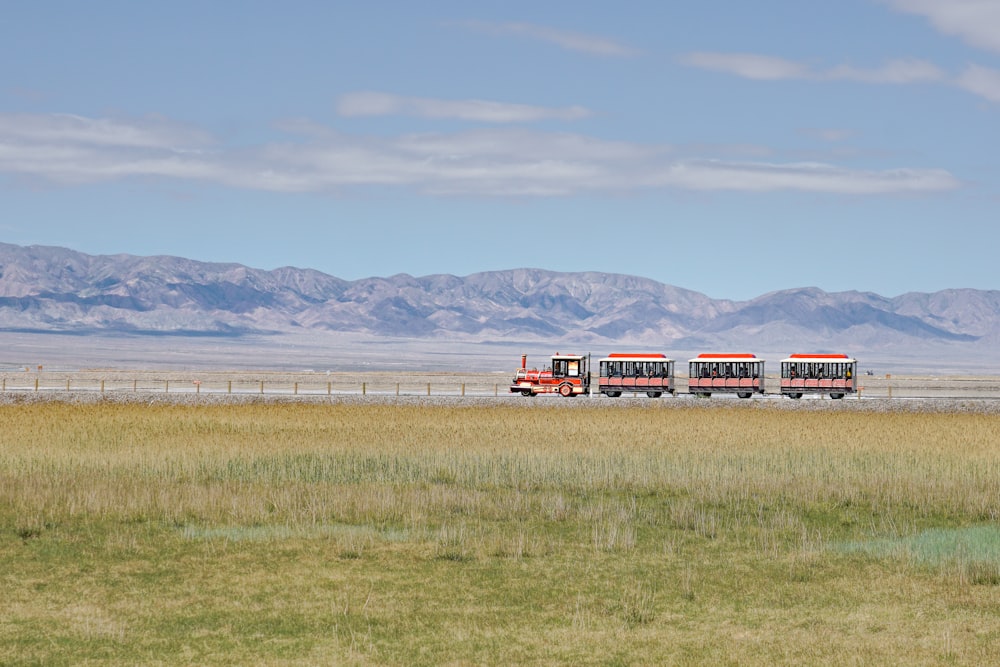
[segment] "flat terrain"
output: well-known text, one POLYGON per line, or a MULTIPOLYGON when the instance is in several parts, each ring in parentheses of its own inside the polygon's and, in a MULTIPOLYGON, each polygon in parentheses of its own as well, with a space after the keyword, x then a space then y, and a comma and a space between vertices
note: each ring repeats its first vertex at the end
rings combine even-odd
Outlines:
POLYGON ((7 391, 0 406, 0 588, 0 664, 741 664, 984 665, 1000 650, 1000 530, 1000 411, 993 400, 804 400, 588 399, 359 395, 325 396, 67 392, 68 400, 50 400, 45 392, 7 391))

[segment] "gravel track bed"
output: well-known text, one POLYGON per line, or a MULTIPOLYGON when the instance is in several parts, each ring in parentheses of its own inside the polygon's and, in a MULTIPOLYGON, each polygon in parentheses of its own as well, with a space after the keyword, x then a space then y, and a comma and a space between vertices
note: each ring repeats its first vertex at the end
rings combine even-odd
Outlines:
POLYGON ((485 396, 413 396, 341 394, 328 395, 310 394, 289 395, 267 394, 116 392, 101 393, 90 391, 30 392, 0 392, 0 405, 59 403, 78 404, 171 405, 201 406, 220 405, 269 405, 292 404, 347 405, 462 406, 499 406, 528 409, 572 409, 589 408, 612 409, 721 409, 833 412, 888 413, 963 413, 1000 414, 1000 398, 847 398, 840 400, 820 398, 789 399, 775 395, 742 400, 729 397, 706 399, 685 395, 661 399, 633 398, 576 397, 569 399, 553 396, 527 398, 515 395, 485 396))

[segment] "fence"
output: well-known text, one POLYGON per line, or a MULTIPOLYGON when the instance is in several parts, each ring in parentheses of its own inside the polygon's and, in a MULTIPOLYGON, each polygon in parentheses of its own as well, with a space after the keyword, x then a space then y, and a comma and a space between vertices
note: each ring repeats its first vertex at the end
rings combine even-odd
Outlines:
POLYGON ((408 396, 495 396, 508 393, 506 384, 495 383, 491 385, 441 382, 432 383, 363 381, 359 383, 341 382, 309 382, 270 380, 236 380, 214 381, 166 379, 100 380, 39 378, 5 378, 0 378, 0 392, 35 392, 58 393, 62 392, 145 393, 311 395, 360 394, 408 396))

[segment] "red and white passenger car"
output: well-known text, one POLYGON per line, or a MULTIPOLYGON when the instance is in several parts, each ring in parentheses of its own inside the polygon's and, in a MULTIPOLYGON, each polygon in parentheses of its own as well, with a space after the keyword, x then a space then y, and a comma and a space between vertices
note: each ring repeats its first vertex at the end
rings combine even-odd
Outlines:
POLYGON ((653 353, 630 354, 626 353, 612 353, 607 357, 599 360, 599 373, 598 392, 611 397, 619 397, 624 392, 643 392, 652 398, 659 398, 664 392, 675 395, 674 376, 674 360, 669 358, 665 354, 653 353))
POLYGON ((551 357, 551 366, 541 370, 527 368, 527 356, 522 354, 521 367, 517 370, 510 387, 510 392, 530 396, 546 393, 557 393, 564 397, 568 397, 590 393, 590 376, 588 370, 588 357, 584 355, 565 355, 557 353, 551 357))
POLYGON ((708 353, 689 360, 688 392, 699 396, 708 397, 715 393, 734 393, 741 398, 749 398, 755 393, 764 394, 764 360, 758 358, 753 354, 744 353, 734 354, 724 354, 708 353))
POLYGON ((845 354, 793 354, 781 361, 781 394, 796 399, 800 398, 805 394, 829 394, 832 399, 840 399, 849 393, 855 393, 857 389, 857 361, 845 354))

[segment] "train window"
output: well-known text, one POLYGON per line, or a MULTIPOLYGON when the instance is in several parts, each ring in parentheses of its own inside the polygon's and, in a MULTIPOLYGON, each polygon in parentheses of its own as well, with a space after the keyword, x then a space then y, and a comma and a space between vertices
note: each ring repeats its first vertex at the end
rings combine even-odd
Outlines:
POLYGON ((781 378, 802 379, 849 379, 856 373, 853 363, 835 362, 800 362, 794 363, 789 362, 781 364, 781 378))
POLYGON ((553 377, 578 377, 586 373, 586 359, 558 359, 554 358, 552 361, 552 371, 553 377))

